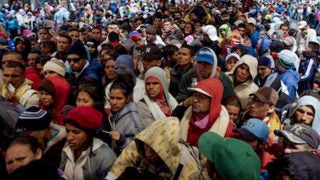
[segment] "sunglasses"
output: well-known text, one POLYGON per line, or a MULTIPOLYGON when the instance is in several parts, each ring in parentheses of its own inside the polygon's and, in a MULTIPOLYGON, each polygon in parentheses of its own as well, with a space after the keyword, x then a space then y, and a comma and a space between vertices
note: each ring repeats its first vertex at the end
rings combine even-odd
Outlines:
POLYGON ((80 61, 82 58, 80 57, 78 58, 67 58, 66 60, 69 62, 74 61, 72 62, 76 62, 75 63, 80 61))

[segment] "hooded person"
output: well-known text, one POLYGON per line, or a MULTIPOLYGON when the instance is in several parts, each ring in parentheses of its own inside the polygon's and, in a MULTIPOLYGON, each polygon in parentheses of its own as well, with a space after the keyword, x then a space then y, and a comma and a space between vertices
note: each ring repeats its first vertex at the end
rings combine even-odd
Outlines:
POLYGON ((120 176, 123 179, 128 179, 133 176, 129 172, 125 178, 123 173, 125 172, 128 167, 133 167, 140 170, 145 174, 152 174, 163 179, 178 179, 183 180, 190 179, 200 179, 200 172, 195 159, 185 145, 179 142, 180 138, 179 134, 180 128, 178 118, 170 117, 156 121, 151 124, 145 129, 136 135, 135 139, 124 149, 122 153, 117 159, 105 179, 111 180, 116 179, 120 176))
POLYGON ((213 132, 207 132, 201 136, 199 140, 199 150, 204 156, 208 158, 209 164, 208 171, 210 175, 219 179, 224 179, 235 180, 240 178, 244 180, 257 180, 261 179, 260 174, 260 160, 258 156, 254 151, 252 147, 246 142, 233 138, 223 138, 219 135, 213 132), (214 173, 209 171, 214 167, 214 173))
POLYGON ((249 95, 257 91, 258 90, 258 86, 254 83, 253 78, 255 78, 257 74, 257 66, 258 62, 256 58, 250 55, 245 55, 240 58, 240 59, 229 73, 227 73, 229 77, 233 83, 234 89, 235 94, 239 97, 243 110, 247 107, 249 100, 249 95))
POLYGON ((41 81, 39 86, 40 98, 40 107, 47 110, 47 111, 52 113, 53 117, 52 121, 57 124, 63 125, 63 120, 62 115, 61 113, 64 106, 68 104, 68 99, 69 95, 71 92, 71 87, 67 81, 63 78, 59 76, 57 77, 50 77, 46 78, 41 81), (50 97, 47 96, 52 96, 50 97))
POLYGON ((27 58, 29 53, 31 50, 31 43, 27 37, 22 36, 18 36, 14 38, 14 41, 15 51, 21 54, 24 59, 24 62, 27 62, 27 58))
MULTIPOLYGON (((132 73, 135 78, 135 83, 133 95, 133 101, 137 103, 144 97, 145 93, 145 85, 144 81, 139 78, 135 76, 134 62, 132 57, 128 55, 121 55, 116 59, 115 68, 116 74, 118 75, 124 72, 125 71, 130 71, 130 73, 132 73)), ((110 105, 108 100, 109 98, 109 93, 112 82, 107 85, 105 90, 106 98, 105 108, 110 108, 110 105)))
POLYGON ((304 95, 306 96, 302 96, 300 99, 299 98, 295 104, 293 104, 291 112, 289 112, 289 119, 284 120, 285 124, 290 126, 296 123, 302 123, 306 124, 310 126, 319 133, 320 133, 320 103, 318 99, 314 97, 309 95, 304 95), (307 112, 310 115, 302 116, 298 114, 303 114, 307 112))
POLYGON ((221 105, 221 102, 223 90, 223 86, 220 80, 214 78, 210 78, 205 80, 201 81, 194 87, 188 89, 193 93, 192 98, 192 103, 190 107, 186 109, 180 108, 183 106, 178 106, 175 111, 172 116, 180 117, 178 118, 181 119, 181 130, 180 134, 182 139, 194 146, 197 146, 198 140, 200 136, 204 133, 208 131, 216 132, 223 137, 228 137, 233 135, 233 126, 229 119, 229 115, 225 107, 221 105), (179 111, 178 107, 181 109, 179 111))
POLYGON ((177 106, 177 102, 173 96, 169 93, 168 89, 168 85, 166 81, 166 76, 164 70, 158 67, 153 67, 147 71, 145 75, 145 82, 146 94, 143 99, 139 101, 137 105, 137 109, 142 122, 143 128, 145 128, 149 125, 154 121, 165 118, 166 117, 170 117, 172 112, 177 106))

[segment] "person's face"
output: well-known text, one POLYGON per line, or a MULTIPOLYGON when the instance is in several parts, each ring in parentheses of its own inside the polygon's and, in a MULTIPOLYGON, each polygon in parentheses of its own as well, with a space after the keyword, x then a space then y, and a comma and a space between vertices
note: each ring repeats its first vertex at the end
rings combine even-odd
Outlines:
POLYGON ((237 81, 241 83, 243 83, 247 81, 250 77, 249 67, 245 64, 242 64, 238 66, 236 70, 235 79, 237 81))
POLYGON ((6 162, 6 168, 8 173, 11 174, 12 172, 20 167, 26 166, 28 164, 32 161, 40 159, 42 154, 40 149, 37 150, 35 154, 31 149, 30 145, 24 144, 14 144, 7 149, 6 154, 5 160, 6 162))
POLYGON ((228 60, 227 62, 226 60, 225 66, 227 71, 231 71, 232 69, 235 65, 237 61, 238 60, 234 57, 230 57, 228 60))
POLYGON ((187 35, 191 34, 192 32, 192 25, 190 24, 186 24, 184 27, 184 34, 187 35))
POLYGON ((128 97, 125 96, 123 90, 121 89, 115 88, 117 89, 111 89, 109 95, 109 101, 111 108, 112 111, 114 112, 118 112, 126 105, 129 100, 128 97))
POLYGON ((45 106, 49 106, 54 103, 54 100, 51 94, 50 95, 47 91, 41 90, 40 93, 40 102, 45 106))
POLYGON ((202 118, 208 114, 210 109, 210 104, 211 98, 201 93, 197 92, 193 92, 192 99, 192 112, 199 117, 202 118))
POLYGON ((51 54, 52 49, 51 48, 50 46, 41 44, 40 47, 40 51, 42 55, 46 56, 50 56, 51 54))
POLYGON ((238 30, 241 36, 244 37, 244 36, 246 32, 245 28, 241 27, 242 28, 238 28, 238 30))
POLYGON ((141 37, 134 39, 135 44, 138 46, 143 46, 144 44, 144 42, 143 42, 141 37))
POLYGON ((19 52, 24 52, 26 49, 25 43, 21 40, 17 40, 16 47, 16 51, 19 52))
POLYGON ((173 24, 172 26, 171 22, 166 22, 164 23, 163 24, 163 31, 166 32, 170 32, 173 28, 173 24))
POLYGON ((34 53, 29 53, 27 58, 28 62, 28 65, 31 67, 35 67, 36 61, 38 57, 38 54, 34 53))
POLYGON ((52 37, 51 36, 48 31, 47 29, 40 29, 39 32, 39 37, 40 41, 47 40, 48 40, 52 37))
POLYGON ((90 53, 90 54, 94 54, 96 51, 96 47, 94 45, 88 44, 87 46, 90 53))
POLYGON ((72 41, 72 43, 76 42, 79 38, 80 37, 80 33, 77 31, 71 31, 67 34, 71 37, 72 41))
POLYGON ((70 47, 70 43, 69 43, 67 38, 63 37, 59 37, 58 39, 57 46, 57 51, 62 52, 68 51, 66 50, 70 47))
POLYGON ((206 62, 197 62, 196 65, 197 69, 203 78, 205 79, 209 78, 212 71, 212 67, 213 67, 212 65, 206 62))
POLYGON ((94 103, 94 101, 88 93, 83 91, 80 91, 78 94, 76 101, 76 105, 77 107, 80 106, 88 106, 93 107, 94 103))
POLYGON ((91 32, 91 34, 92 38, 97 39, 95 40, 100 41, 101 37, 101 30, 97 29, 93 29, 91 32))
POLYGON ((147 79, 145 83, 145 88, 148 95, 151 99, 155 99, 156 98, 160 95, 161 91, 161 83, 158 81, 150 79, 147 79))
POLYGON ((68 61, 73 72, 80 72, 82 70, 86 63, 86 60, 80 57, 79 55, 75 54, 68 54, 67 57, 67 61, 68 61))
POLYGON ((84 131, 83 130, 78 128, 75 126, 68 123, 65 124, 66 132, 66 140, 71 149, 71 150, 75 151, 76 150, 81 150, 85 149, 88 144, 89 138, 90 138, 88 134, 84 131))
POLYGON ((281 30, 284 32, 288 32, 289 28, 288 26, 283 25, 282 27, 281 25, 281 30))
POLYGON ((3 71, 3 81, 7 84, 11 83, 16 89, 22 85, 25 79, 25 75, 21 69, 17 67, 15 68, 9 68, 5 67, 3 71))
POLYGON ((228 112, 229 116, 229 120, 234 123, 235 123, 239 116, 240 112, 240 108, 236 106, 232 105, 226 105, 226 108, 228 112))
POLYGON ((47 70, 43 72, 43 74, 45 78, 54 77, 59 77, 60 75, 59 74, 55 72, 50 70, 47 70))
POLYGON ((177 64, 180 66, 184 66, 189 64, 193 61, 194 57, 192 56, 191 55, 190 49, 182 47, 181 47, 178 52, 177 64))
POLYGON ((116 75, 115 70, 115 61, 113 60, 108 60, 105 64, 105 74, 108 79, 115 79, 116 75))
POLYGON ((157 27, 161 27, 162 23, 162 22, 161 18, 155 18, 153 22, 153 24, 157 27))
POLYGON ((119 33, 120 31, 119 26, 117 25, 112 24, 108 26, 108 30, 109 34, 110 32, 114 32, 119 33))
POLYGON ((271 74, 271 69, 269 67, 263 66, 258 66, 258 77, 261 79, 263 79, 270 74, 271 74))
POLYGON ((155 35, 151 34, 147 32, 146 35, 146 40, 149 42, 153 42, 155 39, 155 35))
POLYGON ((289 153, 298 152, 307 151, 310 149, 306 148, 306 145, 304 144, 296 144, 288 140, 287 138, 283 137, 279 137, 279 144, 281 148, 282 152, 283 153, 287 154, 289 153))
POLYGON ((314 110, 312 106, 306 105, 308 106, 303 106, 297 109, 294 114, 295 121, 298 123, 302 123, 304 124, 311 125, 312 122, 314 118, 314 110))
POLYGON ((4 55, 2 58, 2 67, 3 69, 6 63, 7 65, 7 62, 13 62, 11 61, 18 62, 23 62, 21 58, 17 55, 13 54, 6 54, 8 55, 4 55))
POLYGON ((104 40, 107 38, 108 34, 106 30, 102 30, 101 34, 101 38, 104 40))
POLYGON ((143 147, 146 160, 149 164, 157 164, 161 158, 159 156, 151 147, 146 144, 145 143, 143 147))
POLYGON ((221 29, 219 30, 222 37, 225 37, 226 35, 226 29, 221 29))
POLYGON ((263 120, 267 115, 269 113, 273 110, 272 109, 269 104, 262 102, 258 99, 258 98, 254 97, 249 101, 248 107, 249 105, 249 112, 248 112, 251 117, 257 118, 263 120))
POLYGON ((150 68, 158 66, 158 68, 161 64, 161 61, 159 60, 143 60, 143 62, 144 72, 148 71, 150 68))
POLYGON ((89 37, 89 33, 86 31, 82 31, 84 32, 80 32, 80 38, 82 41, 86 41, 89 37))

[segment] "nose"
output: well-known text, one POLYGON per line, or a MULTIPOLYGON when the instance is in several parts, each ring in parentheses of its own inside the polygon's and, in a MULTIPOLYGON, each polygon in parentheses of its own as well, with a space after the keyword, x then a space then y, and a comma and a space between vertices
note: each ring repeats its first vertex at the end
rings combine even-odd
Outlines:
POLYGON ((73 136, 69 133, 67 133, 66 137, 67 141, 72 141, 73 140, 73 136))

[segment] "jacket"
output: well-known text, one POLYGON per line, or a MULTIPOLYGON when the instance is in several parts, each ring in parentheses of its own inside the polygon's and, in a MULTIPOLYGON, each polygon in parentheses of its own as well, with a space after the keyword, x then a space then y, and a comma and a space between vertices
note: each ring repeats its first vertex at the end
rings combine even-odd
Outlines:
POLYGON ((298 74, 295 70, 291 69, 288 70, 280 74, 280 78, 283 83, 286 87, 288 92, 288 96, 290 97, 291 102, 295 102, 294 101, 296 97, 296 94, 298 86, 298 82, 300 81, 300 78, 298 74))
POLYGON ((236 75, 236 71, 240 64, 246 64, 249 68, 249 72, 251 76, 247 81, 234 87, 234 90, 235 94, 239 97, 241 103, 242 109, 246 109, 247 106, 249 101, 249 95, 256 92, 258 90, 258 86, 253 82, 253 78, 255 78, 257 74, 257 66, 258 62, 257 59, 252 56, 248 55, 245 55, 240 58, 240 59, 235 65, 232 70, 228 73, 227 74, 232 81, 234 82, 234 79, 236 75))
POLYGON ((129 142, 133 139, 135 135, 139 133, 142 129, 141 121, 136 108, 136 104, 133 102, 128 102, 120 111, 116 113, 112 113, 109 117, 109 121, 111 125, 112 130, 120 132, 121 136, 119 141, 115 142, 113 142, 113 148, 116 153, 119 154, 129 142))
MULTIPOLYGON (((93 141, 92 150, 92 154, 88 156, 88 157, 83 166, 82 165, 83 172, 83 176, 85 180, 93 180, 102 179, 105 177, 116 158, 115 154, 108 145, 102 142, 101 140, 94 138, 93 141)), ((72 161, 73 159, 73 153, 68 144, 66 143, 63 149, 62 155, 61 156, 61 160, 60 169, 64 170, 65 172, 66 167, 67 161, 72 161)), ((67 172, 64 173, 68 176, 67 172)))
MULTIPOLYGON (((135 137, 135 141, 133 141, 126 147, 122 153, 117 159, 111 169, 106 179, 111 180, 115 179, 121 175, 127 167, 134 166, 148 171, 152 173, 158 174, 160 177, 168 179, 172 178, 175 174, 182 159, 183 145, 179 143, 179 133, 180 129, 179 122, 177 118, 170 117, 168 118, 156 121, 140 133, 135 137), (145 143, 149 146, 157 153, 164 163, 164 167, 156 173, 156 169, 161 169, 154 164, 149 164, 146 160, 144 155, 143 146, 145 143)), ((179 180, 185 180, 189 179, 192 180, 199 179, 200 173, 197 167, 197 163, 196 162, 191 155, 187 155, 187 160, 183 167, 181 172, 179 176, 179 180)))

